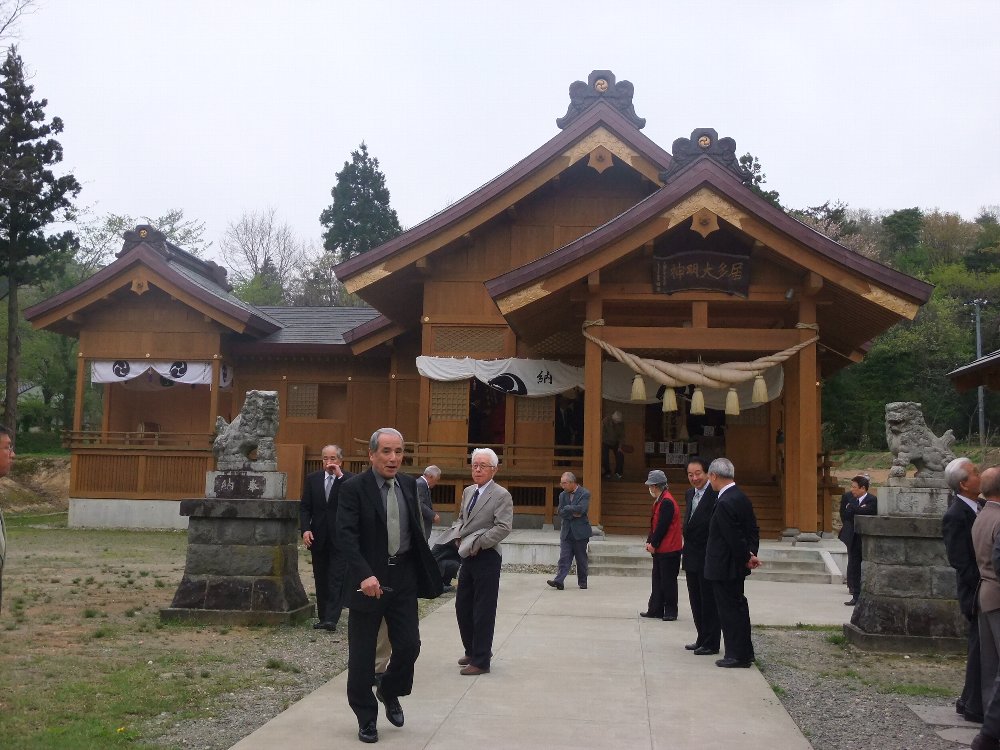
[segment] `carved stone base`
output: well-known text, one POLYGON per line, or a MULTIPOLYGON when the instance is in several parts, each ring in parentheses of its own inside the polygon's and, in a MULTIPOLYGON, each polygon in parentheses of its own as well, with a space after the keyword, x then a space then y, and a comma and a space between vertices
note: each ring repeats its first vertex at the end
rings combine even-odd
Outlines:
POLYGON ((206 498, 257 499, 283 500, 286 496, 287 476, 286 472, 241 470, 239 471, 227 470, 206 472, 206 498))
POLYGON ((929 516, 940 518, 948 507, 949 490, 942 480, 909 478, 907 479, 890 479, 888 485, 883 487, 879 495, 879 510, 881 515, 898 516, 929 516))
POLYGON ((161 619, 217 624, 271 624, 297 621, 311 617, 313 610, 297 572, 299 503, 285 500, 207 499, 181 501, 180 514, 189 517, 188 547, 184 574, 169 608, 161 610, 161 619))
POLYGON ((850 642, 862 648, 892 651, 929 649, 962 652, 966 647, 967 622, 961 614, 956 598, 956 575, 947 560, 942 538, 940 517, 900 516, 896 517, 860 516, 855 518, 856 528, 863 536, 861 593, 851 619, 852 628, 845 626, 845 634, 850 642))

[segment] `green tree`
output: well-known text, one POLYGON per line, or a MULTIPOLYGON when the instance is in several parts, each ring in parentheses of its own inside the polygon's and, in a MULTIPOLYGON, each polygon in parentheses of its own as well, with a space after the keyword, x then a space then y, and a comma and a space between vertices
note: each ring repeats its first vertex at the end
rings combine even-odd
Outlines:
POLYGON ((73 200, 80 191, 80 185, 71 174, 56 177, 51 168, 62 161, 63 151, 59 142, 51 137, 62 132, 64 123, 55 116, 47 123, 45 115, 46 100, 32 100, 34 89, 27 84, 22 60, 12 45, 0 70, 0 275, 7 276, 7 348, 4 405, 4 423, 16 426, 21 342, 18 326, 21 317, 18 292, 21 287, 41 282, 57 274, 71 258, 78 244, 74 234, 68 230, 59 234, 45 235, 46 228, 57 221, 72 220, 73 200))
POLYGON ((335 253, 325 252, 309 264, 297 282, 295 293, 292 298, 292 306, 315 306, 362 307, 367 304, 356 295, 348 293, 332 271, 333 266, 338 262, 335 253))
POLYGON ((743 168, 747 170, 748 174, 743 180, 744 184, 756 193, 777 207, 782 208, 779 199, 779 195, 778 191, 770 190, 764 190, 762 186, 766 183, 766 175, 763 171, 762 166, 757 158, 748 152, 739 158, 739 163, 743 168))
POLYGON ((350 162, 345 162, 342 170, 336 174, 336 183, 332 191, 333 203, 320 214, 320 224, 327 229, 324 234, 324 249, 335 254, 340 262, 366 252, 398 236, 402 232, 396 212, 390 206, 390 193, 386 186, 384 174, 380 171, 378 159, 369 155, 366 144, 362 141, 359 150, 352 152, 350 162))
POLYGON ((233 294, 243 301, 255 306, 275 306, 282 305, 285 301, 285 291, 277 270, 270 258, 265 258, 264 262, 259 271, 249 278, 239 281, 233 285, 233 294))

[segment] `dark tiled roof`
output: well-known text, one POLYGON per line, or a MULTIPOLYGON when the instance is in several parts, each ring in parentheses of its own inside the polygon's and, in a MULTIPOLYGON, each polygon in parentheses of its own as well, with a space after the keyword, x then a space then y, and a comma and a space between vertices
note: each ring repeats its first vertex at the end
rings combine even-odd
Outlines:
POLYGON ((268 306, 254 308, 270 319, 275 320, 282 328, 260 339, 256 344, 265 345, 345 345, 344 333, 352 329, 366 323, 379 316, 378 311, 368 307, 273 307, 268 306))
POLYGON ((219 299, 235 306, 247 313, 257 315, 272 324, 278 326, 282 325, 280 321, 261 312, 262 308, 255 307, 241 300, 221 286, 213 279, 197 273, 188 265, 171 260, 167 260, 167 265, 176 272, 182 275, 208 293, 219 299))

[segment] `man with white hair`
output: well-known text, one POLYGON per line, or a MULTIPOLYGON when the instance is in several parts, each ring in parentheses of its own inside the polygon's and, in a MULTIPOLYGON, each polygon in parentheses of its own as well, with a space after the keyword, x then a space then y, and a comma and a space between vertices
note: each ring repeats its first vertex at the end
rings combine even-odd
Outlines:
POLYGON ((422 474, 416 481, 417 493, 420 504, 420 508, 424 524, 425 539, 429 539, 433 525, 440 520, 440 516, 434 511, 431 490, 435 487, 441 476, 441 469, 435 465, 429 465, 424 470, 422 474))
POLYGON ((489 448, 477 448, 471 454, 471 469, 473 484, 465 488, 460 513, 450 529, 438 540, 440 544, 455 543, 462 559, 455 603, 457 620, 464 648, 464 656, 458 660, 462 675, 474 676, 490 672, 501 566, 500 543, 511 531, 513 519, 513 501, 509 491, 493 481, 499 462, 496 453, 489 448))
POLYGON ((732 462, 725 458, 717 458, 709 465, 709 481, 717 494, 716 507, 710 523, 703 577, 712 581, 725 645, 724 658, 716 660, 716 666, 724 668, 749 668, 754 659, 748 603, 744 593, 745 576, 760 565, 757 555, 759 547, 759 529, 751 501, 735 483, 735 471, 732 462))

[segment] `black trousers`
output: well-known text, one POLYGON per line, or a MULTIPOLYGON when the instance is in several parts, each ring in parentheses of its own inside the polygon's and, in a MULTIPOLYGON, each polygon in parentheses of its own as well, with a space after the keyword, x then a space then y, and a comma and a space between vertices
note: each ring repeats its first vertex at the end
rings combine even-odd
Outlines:
POLYGON ((347 692, 349 704, 356 715, 360 726, 378 718, 378 704, 372 689, 375 682, 374 668, 377 637, 381 622, 385 619, 393 655, 381 680, 382 693, 388 698, 409 695, 412 690, 415 663, 420 651, 415 560, 407 560, 401 564, 390 566, 387 580, 381 583, 395 590, 371 602, 374 608, 370 611, 353 608, 349 609, 349 647, 347 692))
POLYGON ((700 571, 685 571, 686 583, 693 617, 697 632, 696 645, 715 651, 719 651, 721 639, 721 630, 712 582, 705 579, 700 571))
POLYGON ((343 590, 346 573, 346 561, 341 553, 333 545, 327 544, 320 550, 312 552, 313 575, 315 584, 317 605, 317 616, 319 621, 337 623, 341 615, 343 603, 343 590))
POLYGON ((724 656, 742 662, 753 661, 755 657, 751 637, 751 627, 748 602, 744 594, 745 577, 741 576, 739 578, 720 581, 712 581, 712 588, 714 592, 725 646, 724 656))
POLYGON ((964 703, 966 713, 975 714, 984 714, 982 695, 981 672, 981 654, 978 618, 974 618, 970 621, 967 637, 967 662, 964 687, 960 699, 964 703))
POLYGON ((681 560, 680 553, 653 554, 653 563, 651 592, 647 608, 647 613, 660 616, 674 617, 678 616, 678 588, 677 581, 681 560))
POLYGON ((502 556, 495 549, 485 549, 475 555, 463 559, 459 574, 455 605, 457 621, 465 652, 472 665, 485 669, 490 666, 498 600, 502 556))
POLYGON ((589 540, 577 540, 572 538, 560 539, 560 556, 558 562, 557 574, 555 580, 562 583, 567 576, 573 560, 576 559, 577 569, 577 578, 579 586, 586 586, 588 579, 588 563, 587 548, 589 540))
POLYGON ((622 475, 624 463, 624 452, 616 445, 602 444, 601 448, 602 462, 602 474, 606 475, 610 473, 609 462, 609 453, 613 453, 615 457, 615 474, 622 475))
POLYGON ((847 582, 848 588, 853 597, 860 596, 862 557, 862 547, 860 534, 855 534, 848 548, 847 582))

